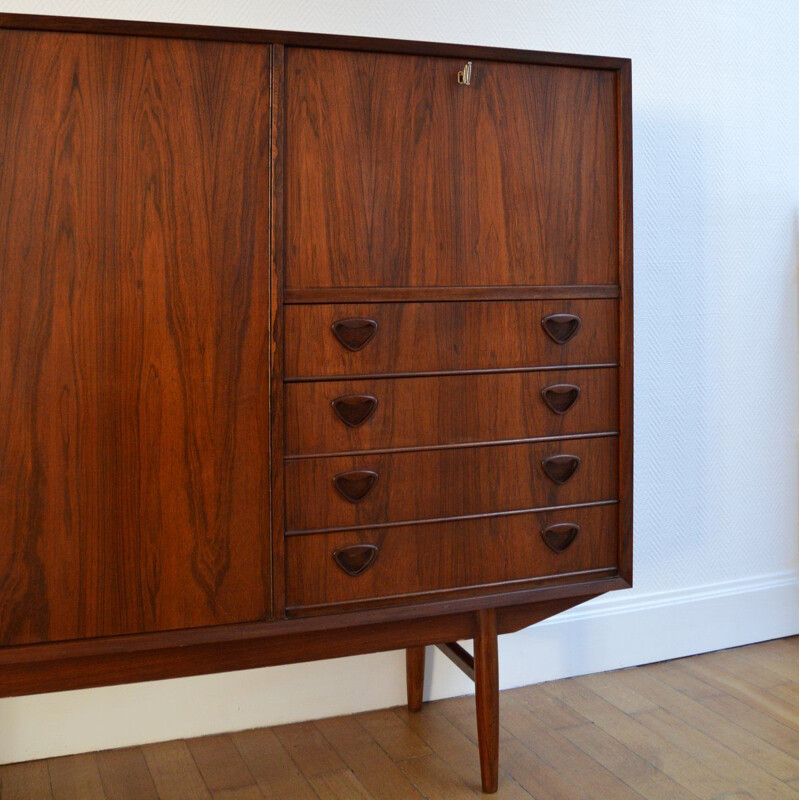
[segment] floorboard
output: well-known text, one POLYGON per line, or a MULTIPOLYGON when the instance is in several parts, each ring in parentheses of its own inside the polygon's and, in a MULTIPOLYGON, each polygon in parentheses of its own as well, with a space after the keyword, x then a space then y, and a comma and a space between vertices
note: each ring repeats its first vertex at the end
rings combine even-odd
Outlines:
MULTIPOLYGON (((501 692, 501 761, 498 800, 787 800, 798 797, 798 639, 792 637, 655 664, 524 687, 501 692)), ((404 707, 316 721, 10 765, 0 766, 0 799, 9 800, 473 800, 481 797, 473 697, 425 703, 421 713, 409 713, 404 707)))

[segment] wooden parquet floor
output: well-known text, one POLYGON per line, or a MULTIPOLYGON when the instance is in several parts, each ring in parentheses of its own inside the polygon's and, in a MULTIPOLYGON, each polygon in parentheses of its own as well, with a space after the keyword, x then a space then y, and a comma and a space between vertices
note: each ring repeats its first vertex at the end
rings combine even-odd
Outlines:
MULTIPOLYGON (((501 773, 498 800, 776 800, 798 798, 798 640, 794 637, 676 660, 501 692, 501 773)), ((420 800, 457 800, 481 797, 473 698, 466 697, 428 703, 418 715, 399 708, 312 722, 10 765, 0 767, 1 800, 420 800)))

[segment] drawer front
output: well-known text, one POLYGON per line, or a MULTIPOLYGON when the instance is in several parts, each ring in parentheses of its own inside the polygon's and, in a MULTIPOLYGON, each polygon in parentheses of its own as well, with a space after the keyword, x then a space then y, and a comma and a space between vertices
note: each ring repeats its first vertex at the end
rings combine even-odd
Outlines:
POLYGON ((549 366, 616 363, 618 359, 618 302, 614 300, 576 300, 564 301, 443 302, 328 305, 288 305, 285 311, 285 378, 392 374, 446 371, 504 369, 549 366))
POLYGON ((394 453, 389 454, 290 460, 285 463, 286 531, 314 530, 491 513, 617 499, 618 448, 616 436, 599 438, 394 453))
POLYGON ((613 568, 618 564, 617 537, 617 505, 575 509, 561 509, 544 512, 328 534, 289 537, 287 541, 287 599, 289 607, 318 606, 393 598, 406 603, 410 598, 397 596, 427 593, 463 589, 497 590, 497 584, 508 583, 508 589, 520 588, 520 582, 570 573, 613 568))
POLYGON ((570 284, 615 284, 618 279, 619 248, 617 75, 612 70, 547 66, 484 60, 474 61, 474 81, 468 89, 458 86, 456 76, 463 59, 289 47, 285 59, 286 105, 285 201, 286 283, 288 287, 460 286, 570 284))
POLYGON ((289 455, 432 446, 474 442, 509 440, 614 431, 618 428, 618 369, 608 368, 441 376, 437 377, 308 382, 285 384, 285 451, 289 455))

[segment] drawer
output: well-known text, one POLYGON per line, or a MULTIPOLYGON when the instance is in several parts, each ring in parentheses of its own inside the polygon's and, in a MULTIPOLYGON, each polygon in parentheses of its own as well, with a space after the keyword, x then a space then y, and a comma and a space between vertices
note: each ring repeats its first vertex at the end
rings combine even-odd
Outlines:
POLYGON ((404 595, 424 594, 427 600, 431 593, 462 589, 496 591, 499 584, 508 584, 508 589, 518 589, 526 581, 593 570, 614 569, 618 563, 618 506, 611 505, 386 528, 291 537, 287 540, 286 553, 287 602, 291 612, 300 607, 386 600, 409 601, 404 595))
POLYGON ((286 528, 288 532, 372 525, 413 520, 446 518, 617 499, 618 443, 616 435, 608 437, 380 454, 285 461, 286 528))
POLYGON ((612 431, 618 429, 618 369, 604 368, 443 376, 419 378, 376 379, 290 383, 285 385, 285 451, 288 455, 436 446, 463 443, 537 438, 612 431))
POLYGON ((616 363, 618 359, 618 302, 614 300, 573 300, 561 301, 444 302, 329 305, 290 305, 285 307, 285 378, 316 377, 524 368, 528 367, 616 363))

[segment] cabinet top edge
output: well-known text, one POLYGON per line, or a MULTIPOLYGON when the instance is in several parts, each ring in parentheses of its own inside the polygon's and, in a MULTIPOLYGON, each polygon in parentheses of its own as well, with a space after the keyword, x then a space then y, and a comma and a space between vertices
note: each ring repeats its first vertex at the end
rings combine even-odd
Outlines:
POLYGON ((0 12, 0 29, 33 31, 159 37, 293 46, 343 49, 401 54, 489 59, 546 65, 618 70, 630 68, 630 58, 574 54, 463 44, 286 31, 264 30, 260 29, 126 20, 6 13, 0 12))

